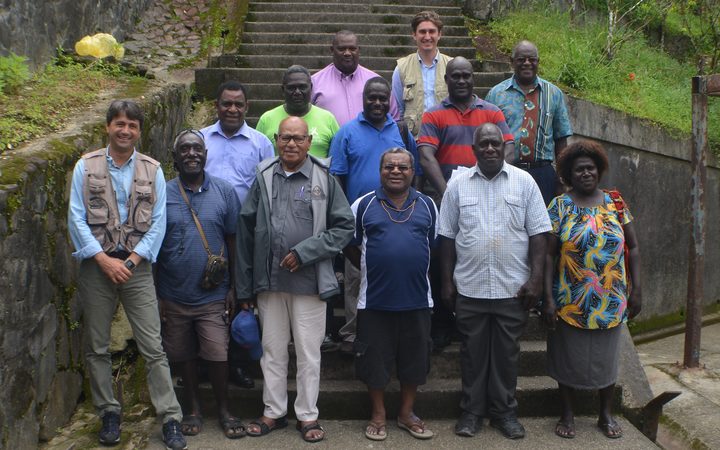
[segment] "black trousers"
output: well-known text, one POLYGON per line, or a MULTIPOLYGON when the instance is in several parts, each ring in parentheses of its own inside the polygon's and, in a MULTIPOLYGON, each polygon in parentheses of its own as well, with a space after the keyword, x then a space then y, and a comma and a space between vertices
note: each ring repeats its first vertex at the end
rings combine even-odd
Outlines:
POLYGON ((517 366, 520 349, 519 341, 527 322, 528 314, 519 299, 476 299, 458 295, 456 305, 456 326, 462 338, 460 357, 462 376, 462 394, 460 406, 463 410, 482 417, 503 418, 516 414, 517 404, 515 397, 518 370, 517 366))

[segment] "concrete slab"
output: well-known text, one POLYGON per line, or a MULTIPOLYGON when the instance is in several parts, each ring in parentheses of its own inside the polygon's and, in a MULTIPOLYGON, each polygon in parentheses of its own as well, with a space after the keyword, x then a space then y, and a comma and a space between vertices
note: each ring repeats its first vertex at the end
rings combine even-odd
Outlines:
MULTIPOLYGON (((453 431, 455 420, 428 421, 428 427, 436 433, 433 439, 426 441, 420 441, 413 438, 407 433, 397 428, 394 422, 388 422, 388 438, 382 442, 374 442, 365 438, 363 432, 366 421, 321 421, 328 435, 323 442, 310 445, 303 442, 294 427, 294 422, 286 429, 276 431, 266 436, 257 438, 246 437, 236 441, 230 441, 224 437, 215 422, 206 421, 205 428, 200 435, 188 438, 188 444, 190 449, 217 450, 241 448, 254 449, 280 449, 301 448, 324 449, 450 449, 458 450, 467 449, 492 449, 535 450, 576 449, 580 448, 600 450, 604 449, 645 450, 658 448, 623 418, 619 420, 624 430, 624 436, 618 440, 612 440, 603 436, 595 425, 595 418, 587 417, 579 417, 576 422, 577 437, 571 440, 559 438, 553 432, 556 418, 527 418, 522 420, 527 432, 526 438, 514 441, 506 439, 496 430, 485 424, 483 430, 473 438, 465 438, 456 436, 453 431)), ((151 436, 147 446, 148 450, 164 450, 159 434, 151 436)))
MULTIPOLYGON (((700 448, 720 449, 720 373, 720 323, 703 327, 701 334, 701 347, 700 360, 703 367, 699 369, 685 369, 681 367, 684 348, 684 334, 675 335, 637 346, 638 352, 654 395, 670 390, 683 392, 680 396, 666 405, 663 411, 663 421, 669 430, 683 438, 689 447, 700 448)), ((662 435, 658 439, 662 444, 662 435)))

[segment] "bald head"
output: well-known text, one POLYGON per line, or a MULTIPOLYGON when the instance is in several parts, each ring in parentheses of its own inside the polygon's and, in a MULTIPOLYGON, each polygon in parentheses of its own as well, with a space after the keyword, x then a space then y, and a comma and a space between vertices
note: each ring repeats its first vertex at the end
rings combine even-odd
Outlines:
POLYGON ((295 116, 291 116, 284 119, 280 122, 278 130, 278 134, 282 133, 284 129, 291 128, 301 130, 303 134, 308 134, 308 127, 306 122, 302 118, 295 116))
POLYGON ((482 124, 475 130, 473 142, 475 143, 482 137, 493 136, 499 136, 499 138, 502 142, 502 131, 497 125, 493 123, 488 122, 482 124))
POLYGON ((473 71, 472 64, 465 58, 460 56, 454 58, 447 64, 446 71, 444 78, 447 85, 450 101, 456 105, 463 104, 467 105, 473 99, 473 71))
POLYGON ((281 121, 279 125, 278 132, 275 136, 276 144, 282 168, 286 171, 291 172, 298 171, 306 159, 313 137, 308 135, 308 127, 306 122, 300 117, 291 116, 281 121))

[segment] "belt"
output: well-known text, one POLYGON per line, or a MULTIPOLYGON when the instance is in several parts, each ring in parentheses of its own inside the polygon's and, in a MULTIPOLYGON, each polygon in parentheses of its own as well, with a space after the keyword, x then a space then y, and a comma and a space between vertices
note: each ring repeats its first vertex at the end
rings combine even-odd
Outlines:
POLYGON ((548 160, 542 160, 538 161, 531 162, 523 161, 518 161, 512 164, 517 167, 525 170, 534 168, 543 167, 552 164, 552 161, 548 160))
POLYGON ((123 250, 117 250, 119 251, 107 252, 106 254, 111 257, 114 258, 125 260, 129 257, 130 253, 130 252, 123 250))

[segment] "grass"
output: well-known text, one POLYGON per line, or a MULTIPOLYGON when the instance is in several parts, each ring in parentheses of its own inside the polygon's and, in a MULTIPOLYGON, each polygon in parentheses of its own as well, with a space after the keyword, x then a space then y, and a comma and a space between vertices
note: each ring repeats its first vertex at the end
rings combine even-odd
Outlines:
POLYGON ((0 152, 16 148, 19 144, 62 128, 73 114, 94 102, 100 92, 111 89, 137 88, 138 84, 144 84, 141 78, 126 74, 117 65, 102 63, 86 66, 61 58, 62 65, 50 64, 43 70, 38 72, 13 95, 0 95, 0 152))
MULTIPOLYGON (((491 31, 500 38, 500 48, 508 53, 519 40, 528 39, 538 44, 541 61, 539 75, 557 84, 570 94, 623 111, 661 126, 677 137, 688 137, 691 132, 691 79, 696 73, 695 65, 679 62, 659 49, 649 46, 642 36, 632 38, 621 47, 612 61, 608 61, 602 56, 606 35, 604 24, 586 19, 584 26, 580 27, 571 24, 569 15, 544 10, 542 14, 531 11, 511 12, 507 16, 489 24, 491 31)), ((720 100, 713 98, 709 99, 708 128, 711 145, 716 154, 720 154, 720 100)))

